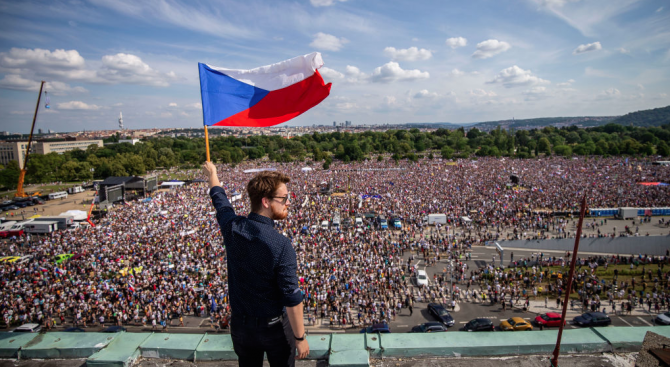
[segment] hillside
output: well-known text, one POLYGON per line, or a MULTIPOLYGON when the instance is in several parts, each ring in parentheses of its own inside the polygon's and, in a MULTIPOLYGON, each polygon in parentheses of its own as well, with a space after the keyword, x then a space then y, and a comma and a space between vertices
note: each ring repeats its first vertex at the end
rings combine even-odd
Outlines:
POLYGON ((618 117, 611 122, 627 126, 630 125, 641 127, 647 127, 658 126, 670 123, 670 105, 665 107, 634 112, 618 117))

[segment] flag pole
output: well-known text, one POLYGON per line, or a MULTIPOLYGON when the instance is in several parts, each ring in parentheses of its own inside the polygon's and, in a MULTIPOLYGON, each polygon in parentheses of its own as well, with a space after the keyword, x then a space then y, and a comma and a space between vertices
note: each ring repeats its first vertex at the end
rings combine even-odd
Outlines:
POLYGON ((565 292, 560 325, 558 333, 557 340, 551 361, 551 367, 558 367, 558 360, 560 353, 560 346, 565 323, 567 308, 570 294, 572 291, 574 272, 579 246, 580 239, 582 231, 582 227, 586 209, 586 194, 584 194, 581 202, 580 215, 578 223, 577 230, 570 268, 567 279, 567 287, 565 292))
POLYGON ((206 146, 206 158, 209 163, 210 160, 210 152, 209 147, 208 130, 206 124, 204 127, 205 138, 206 146))

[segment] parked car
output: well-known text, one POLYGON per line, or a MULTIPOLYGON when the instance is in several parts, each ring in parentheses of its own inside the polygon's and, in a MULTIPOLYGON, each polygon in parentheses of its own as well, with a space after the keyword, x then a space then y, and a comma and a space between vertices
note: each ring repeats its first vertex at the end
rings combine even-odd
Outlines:
POLYGON ((453 326, 455 322, 453 318, 446 309, 443 305, 435 303, 431 303, 427 305, 428 312, 438 319, 438 321, 445 325, 445 326, 449 327, 453 326))
POLYGON ((427 274, 425 270, 418 270, 417 273, 416 277, 417 281, 417 285, 421 287, 426 286, 428 286, 428 279, 427 274))
POLYGON ((442 323, 438 322, 428 322, 423 324, 415 326, 411 329, 411 332, 416 333, 442 332, 444 332, 448 331, 447 327, 445 327, 442 323))
MULTIPOLYGON (((552 312, 539 315, 534 319, 534 324, 538 326, 543 325, 541 326, 548 327, 560 327, 561 321, 561 314, 552 312)), ((563 325, 565 325, 567 321, 563 320, 563 325)))
POLYGON ((597 326, 607 326, 611 324, 611 319, 605 314, 601 312, 588 312, 574 318, 573 321, 574 324, 580 326, 586 326, 590 327, 597 326))
POLYGON ((62 331, 65 332, 85 332, 85 330, 81 328, 75 327, 71 327, 64 330, 62 331))
POLYGON ((499 328, 503 331, 532 331, 533 327, 530 322, 527 321, 520 317, 513 317, 509 319, 502 321, 499 328))
POLYGON ((376 332, 383 333, 391 333, 391 331, 389 325, 385 322, 381 322, 383 323, 372 324, 374 325, 361 329, 360 333, 378 333, 376 332))
POLYGON ((462 331, 474 332, 479 331, 495 331, 495 327, 493 323, 490 319, 482 318, 478 318, 470 321, 464 326, 459 330, 462 331))
POLYGON ((0 231, 0 238, 6 238, 16 236, 22 236, 24 233, 23 229, 19 229, 17 230, 8 230, 0 231))
POLYGON ((28 324, 24 324, 13 330, 11 331, 14 332, 23 332, 36 333, 41 331, 41 326, 38 324, 30 323, 26 323, 28 324))
POLYGON ((125 332, 128 330, 124 327, 120 326, 111 326, 106 328, 101 332, 108 333, 112 333, 125 332))
POLYGON ((11 204, 13 205, 8 205, 3 208, 3 210, 7 211, 14 210, 18 210, 19 208, 18 206, 11 204))
POLYGON ((670 325, 670 312, 667 312, 663 314, 660 314, 653 320, 655 324, 660 325, 670 325))

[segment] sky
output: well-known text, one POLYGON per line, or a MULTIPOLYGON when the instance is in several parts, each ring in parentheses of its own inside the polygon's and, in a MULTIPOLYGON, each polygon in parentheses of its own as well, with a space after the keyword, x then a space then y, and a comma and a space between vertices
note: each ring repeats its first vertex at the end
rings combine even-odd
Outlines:
POLYGON ((609 116, 670 105, 670 3, 665 0, 493 0, 448 1, 444 0, 210 0, 96 0, 0 1, 0 131, 29 133, 41 80, 46 81, 49 109, 41 102, 36 127, 60 132, 117 129, 120 111, 127 129, 174 127, 195 128, 203 126, 197 62, 220 67, 246 69, 271 64, 316 51, 321 52, 325 65, 319 70, 325 80, 332 83, 331 95, 316 107, 283 125, 329 125, 350 120, 354 125, 423 122, 469 123, 499 120, 567 116, 609 116))

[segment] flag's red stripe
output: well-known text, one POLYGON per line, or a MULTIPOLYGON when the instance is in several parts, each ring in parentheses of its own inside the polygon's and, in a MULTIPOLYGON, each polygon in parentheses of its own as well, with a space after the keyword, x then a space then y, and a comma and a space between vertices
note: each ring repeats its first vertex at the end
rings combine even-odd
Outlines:
POLYGON ((318 104, 330 94, 331 83, 326 85, 317 69, 312 76, 292 85, 278 90, 272 91, 256 104, 249 108, 212 125, 215 126, 245 126, 262 127, 276 125, 289 120, 305 112, 318 104))

